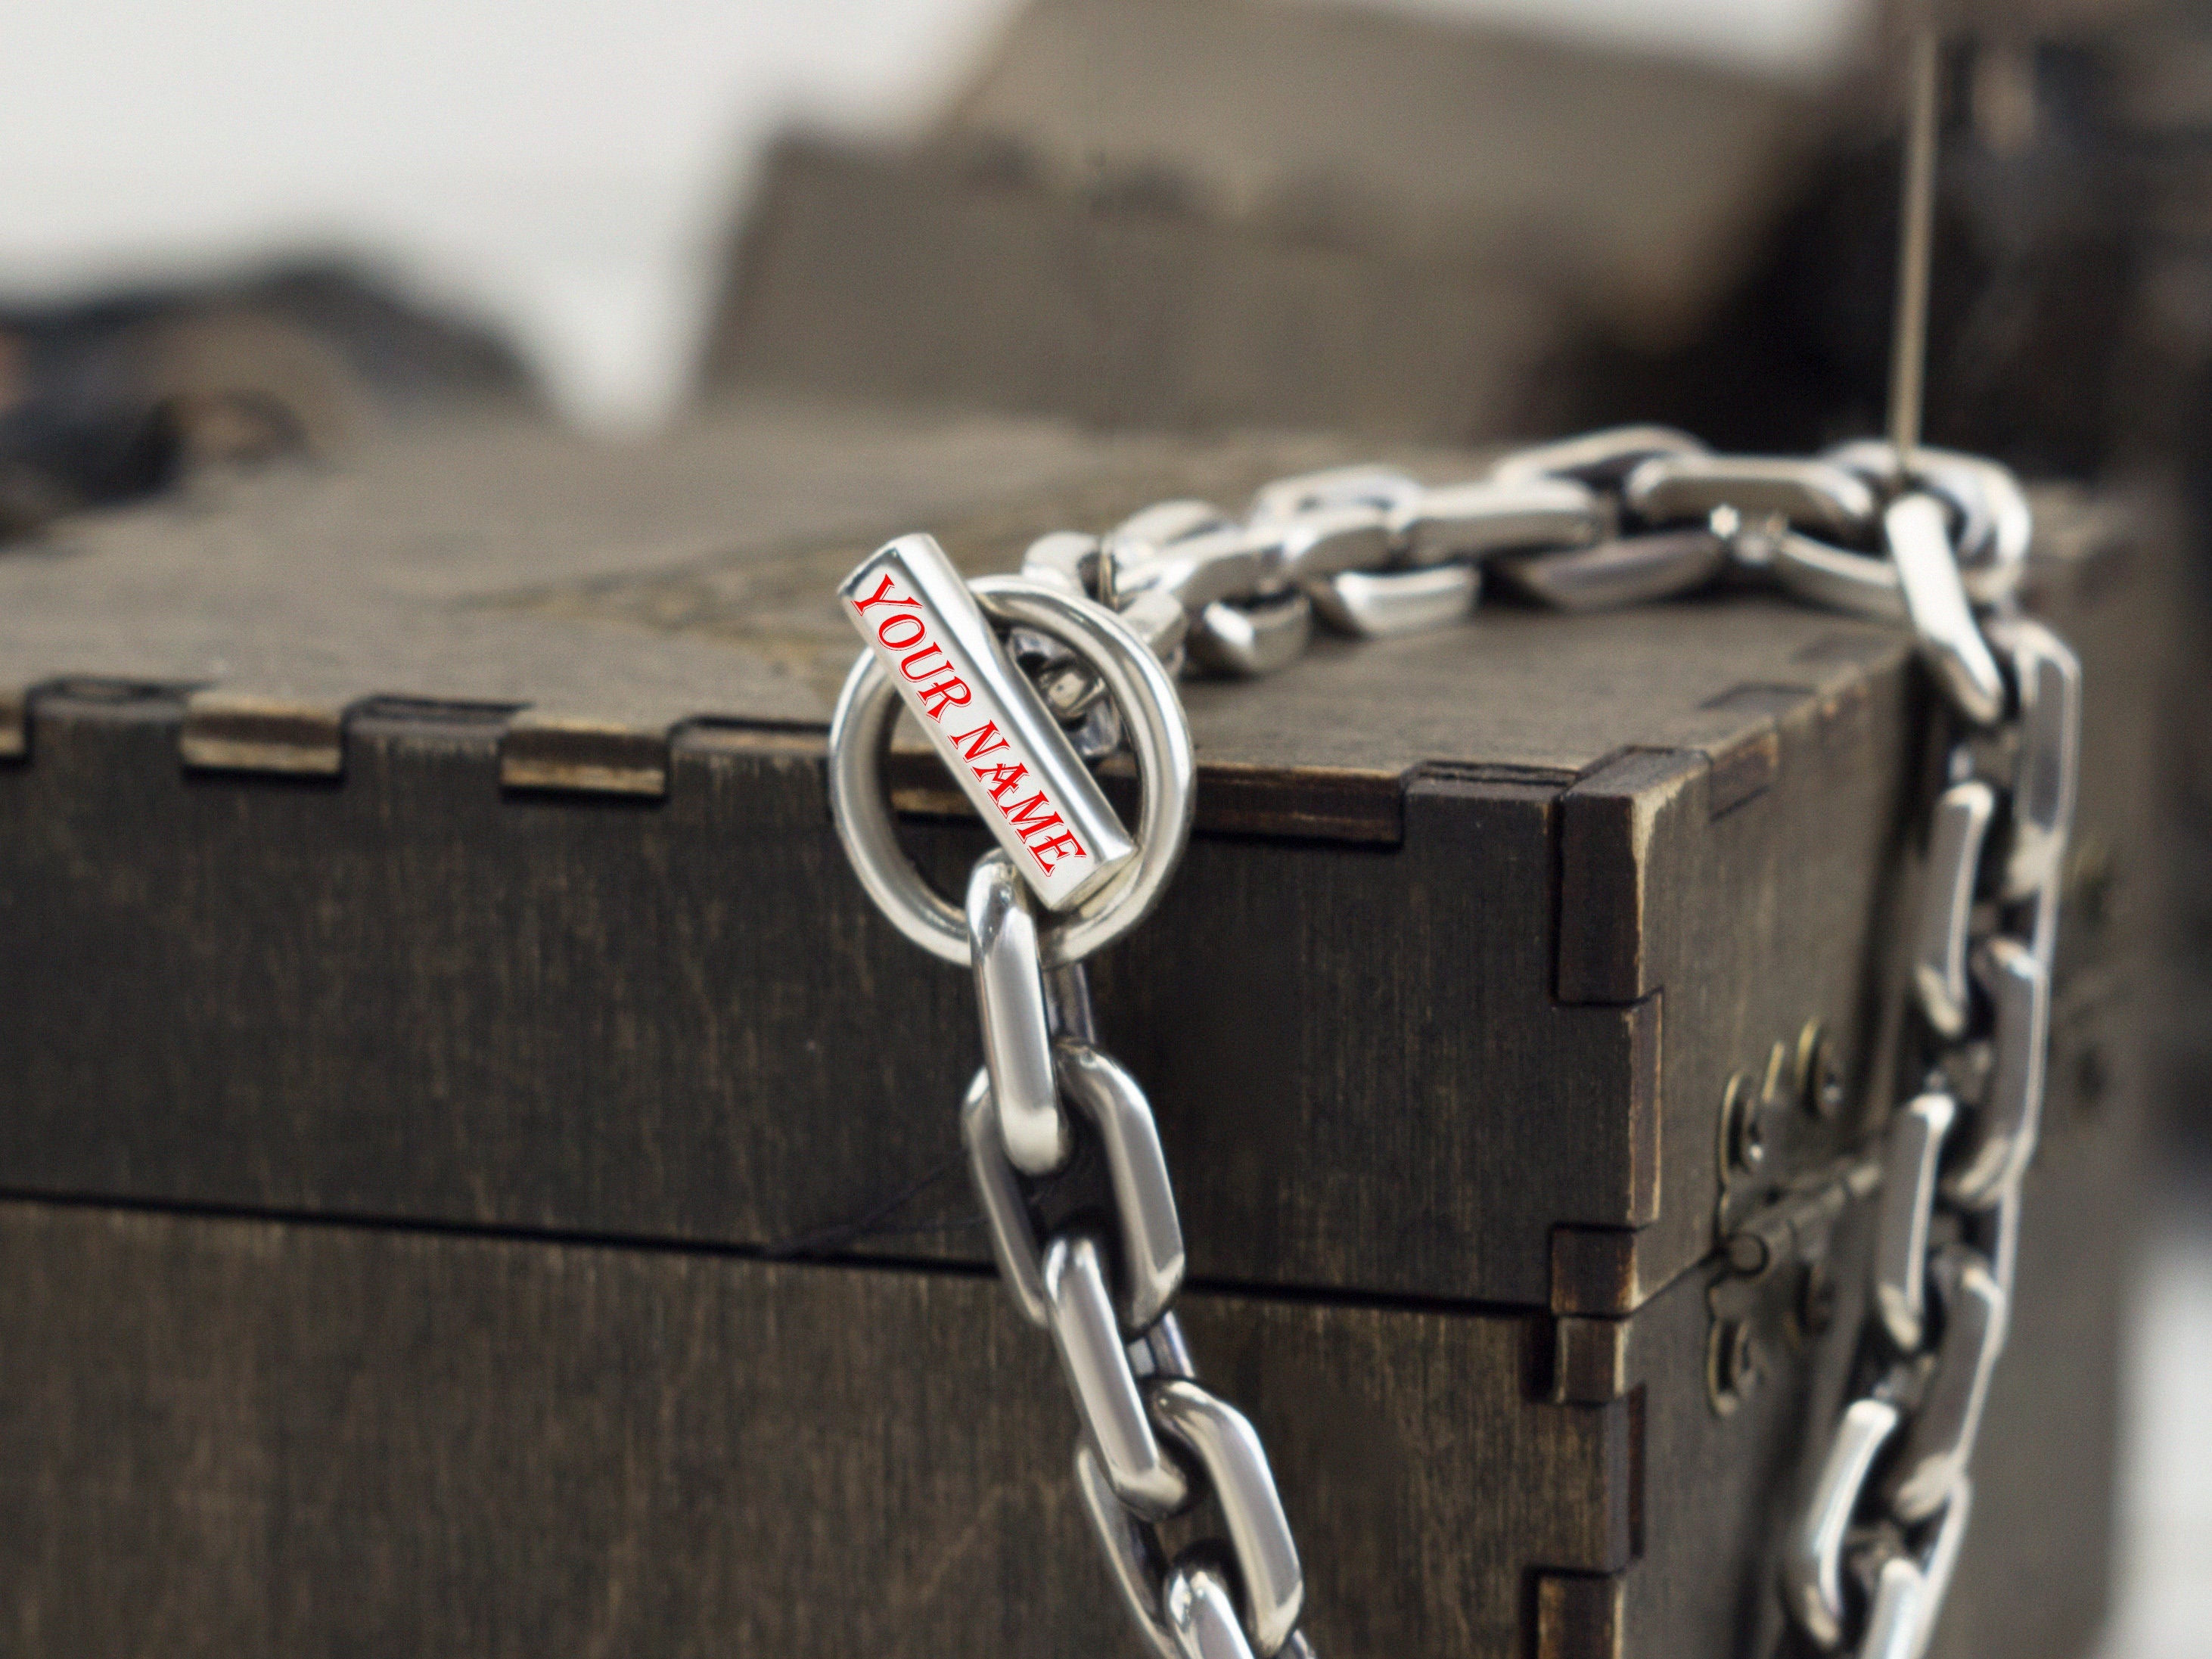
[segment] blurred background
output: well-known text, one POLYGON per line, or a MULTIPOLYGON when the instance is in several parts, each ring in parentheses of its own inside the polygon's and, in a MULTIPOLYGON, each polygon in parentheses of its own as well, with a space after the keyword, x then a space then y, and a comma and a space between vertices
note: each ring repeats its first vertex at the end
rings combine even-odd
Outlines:
MULTIPOLYGON (((0 99, 0 277, 14 301, 66 301, 112 288, 224 279, 258 264, 339 258, 405 298, 483 319, 512 343, 565 418, 628 433, 668 418, 696 386, 699 349, 738 209, 759 184, 772 141, 793 126, 890 142, 921 138, 981 70, 1022 0, 672 0, 641 7, 558 0, 523 15, 490 0, 399 0, 375 8, 238 0, 179 9, 148 0, 97 0, 91 5, 15 9, 0 99)), ((1479 16, 1578 40, 1642 46, 1808 83, 1834 70, 1862 21, 1853 0, 1692 0, 1639 7, 1627 0, 1401 0, 1402 15, 1446 21, 1479 16)))
MULTIPOLYGON (((0 537, 26 546, 58 518, 279 453, 338 454, 387 426, 499 413, 636 441, 744 386, 1017 410, 1109 427, 1299 426, 1474 444, 1634 418, 1677 422, 1724 447, 1796 451, 1880 426, 1894 256, 1899 17, 1856 0, 749 0, 747 4, 282 0, 87 0, 9 13, 0 93, 0 537)), ((2037 477, 2144 481, 2175 514, 2179 604, 2202 611, 2212 469, 2212 7, 2161 0, 1988 0, 1955 13, 1972 36, 1948 55, 1928 422, 1929 441, 1990 453, 2037 477)), ((2203 1655, 2212 1616, 2212 778, 2203 629, 2190 623, 2165 709, 2166 865, 2131 908, 2167 963, 2155 994, 2154 1210, 2136 1312, 2125 1555, 2112 1656, 2203 1655)))

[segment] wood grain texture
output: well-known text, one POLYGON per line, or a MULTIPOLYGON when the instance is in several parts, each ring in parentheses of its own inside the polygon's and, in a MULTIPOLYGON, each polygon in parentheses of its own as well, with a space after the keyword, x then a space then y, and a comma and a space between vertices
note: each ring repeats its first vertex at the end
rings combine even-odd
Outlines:
POLYGON ((1449 252, 1272 235, 1142 199, 1097 199, 948 156, 796 139, 777 148, 733 259, 735 278, 709 349, 708 372, 717 382, 1057 414, 1104 426, 1207 428, 1264 423, 1454 442, 1510 428, 1530 402, 1547 343, 1563 342, 1566 315, 1534 285, 1449 252))
MULTIPOLYGON (((653 446, 619 447, 495 425, 392 439, 343 473, 272 472, 216 501, 161 503, 70 520, 38 556, 0 556, 0 687, 16 693, 62 678, 240 689, 338 717, 364 700, 396 697, 498 704, 659 738, 697 720, 823 728, 858 646, 833 600, 835 584, 872 548, 896 533, 927 529, 971 573, 1014 568, 1028 540, 1054 526, 1100 531, 1151 500, 1194 495, 1238 506, 1257 484, 1282 472, 1348 460, 1387 459, 1437 479, 1477 476, 1484 460, 1462 451, 1267 433, 1199 438, 1086 434, 1053 422, 939 416, 757 394, 736 400, 653 446)), ((1457 628, 1419 638, 1358 644, 1329 638, 1265 685, 1194 682, 1184 688, 1200 760, 1237 781, 1243 829, 1313 834, 1292 790, 1277 795, 1290 817, 1274 827, 1251 796, 1255 777, 1305 773, 1398 779, 1425 762, 1579 772, 1621 747, 1692 748, 1757 730, 1759 713, 1709 706, 1746 679, 1839 687, 1864 672, 1852 660, 1792 665, 1798 653, 1838 632, 1894 649, 1893 633, 1774 603, 1700 605, 1570 620, 1493 606, 1457 628)))
POLYGON ((1559 997, 1568 1003, 1626 1003, 1638 1000, 1657 988, 1655 964, 1647 957, 1650 907, 1659 899, 1651 890, 1653 841, 1662 822, 1681 812, 1693 783, 1703 783, 1711 764, 1703 756, 1683 750, 1632 750, 1598 767, 1565 793, 1560 803, 1561 908, 1565 924, 1559 946, 1559 997))
MULTIPOLYGON (((824 821, 818 763, 803 752, 679 735, 665 803, 501 792, 496 714, 398 708, 356 715, 343 781, 216 778, 178 768, 174 698, 41 699, 36 764, 0 776, 1 885, 0 1034, 23 1061, 0 1118, 0 1182, 11 1189, 769 1247, 834 1231, 936 1171, 942 1178, 850 1249, 987 1260, 957 1168, 953 1104, 975 1061, 971 986, 899 939, 858 889, 824 821)), ((1428 778, 1407 791, 1403 847, 1201 838, 1154 923, 1097 963, 1095 980, 1108 1046, 1143 1080, 1158 1111, 1200 1276, 1219 1282, 1344 1288, 1543 1306, 1554 1222, 1625 1224, 1639 1194, 1638 1066, 1650 1064, 1646 1011, 1551 1003, 1549 788, 1428 778)), ((974 856, 976 831, 931 823, 915 838, 947 877, 974 856)))
MULTIPOLYGON (((2079 1079, 2055 1075, 2050 1109, 2059 1128, 2030 1171, 2014 1321, 1977 1446, 1974 1519, 1934 1650, 1936 1659, 1976 1659, 1993 1654, 2077 1656, 2092 1649, 2110 1594, 2122 1312, 2138 1226, 2143 1090, 2133 1080, 2087 1101, 2079 1079)), ((1732 1415, 1717 1416, 1705 1401, 1708 1267, 1679 1279, 1624 1323, 1626 1379, 1644 1470, 1638 1559, 1619 1577, 1626 1655, 1653 1659, 1682 1654, 1793 1655, 1771 1589, 1781 1547, 1836 1418, 1863 1314, 1875 1205, 1870 1199, 1847 1211, 1829 1244, 1828 1267, 1839 1291, 1830 1334, 1805 1347, 1765 1332, 1760 1380, 1732 1415)))
POLYGON ((186 767, 220 771, 248 771, 290 775, 335 777, 343 770, 343 720, 339 712, 310 702, 263 696, 227 687, 198 690, 187 697, 179 743, 180 758, 186 767))
MULTIPOLYGON (((0 1529, 0 1633, 25 1655, 165 1651, 208 1655, 738 1651, 758 1656, 1113 1653, 1127 1641, 1072 1499, 1065 1458, 1073 1426, 1046 1345, 987 1277, 961 1271, 774 1264, 732 1254, 0 1202, 1 1505, 33 1522, 0 1529)), ((1267 1442, 1311 1579, 1310 1630, 1329 1652, 1569 1658, 1779 1652, 1772 1559, 1838 1401, 1872 1235, 1867 1203, 1844 1216, 1828 1256, 1844 1292, 1828 1339, 1765 1351, 1760 1385, 1726 1419, 1705 1401, 1705 1271, 1686 1275, 1623 1322, 1428 1312, 1194 1292, 1181 1305, 1207 1376, 1249 1412, 1267 1442)), ((2120 1290, 2133 1231, 2141 1091, 2088 1102, 2072 1078, 2053 1097, 2061 1137, 2032 1173, 2018 1313, 1977 1459, 1978 1516, 1937 1653, 2069 1659, 2093 1636, 2106 1595, 2120 1290)))
POLYGON ((1622 1605, 1622 1588, 1620 1577, 1544 1573, 1536 1580, 1535 1653, 1538 1659, 1621 1659, 1626 1638, 1622 1605))
POLYGON ((669 766, 665 736, 589 718, 567 717, 535 708, 518 713, 507 720, 500 744, 499 773, 501 787, 512 790, 541 790, 659 798, 666 793, 669 766))
MULTIPOLYGON (((824 596, 851 552, 912 511, 974 568, 1005 562, 1038 524, 1328 458, 1320 440, 1090 440, 1052 428, 756 404, 621 464, 561 440, 491 432, 380 453, 352 476, 267 478, 220 512, 140 511, 90 522, 38 561, 0 561, 0 660, 84 671, 43 684, 25 765, 0 774, 0 1043, 29 1058, 0 1113, 0 1188, 638 1237, 983 1259, 957 1178, 950 1104, 974 1058, 969 991, 897 939, 862 899, 825 823, 817 722, 851 647, 824 596), (343 767, 325 778, 185 767, 197 740, 322 756, 335 729, 343 767), (257 691, 201 684, 220 660, 257 691)), ((1097 966, 1106 1032, 1156 1101, 1206 1279, 1620 1314, 1711 1249, 1713 1120, 1726 1078, 1815 1016, 1843 1035, 1854 1077, 1879 1072, 1884 896, 1907 867, 1918 683, 1895 632, 1758 600, 1711 600, 1577 618, 1495 608, 1439 635, 1358 646, 1328 641, 1264 684, 1188 684, 1205 825, 1158 920, 1097 966), (1554 1279, 1554 1229, 1614 1230, 1615 1288, 1587 1298, 1554 1279)), ((913 844, 949 884, 974 832, 944 820, 915 824, 913 844)), ((2124 568, 2102 583, 2115 616, 2136 603, 2124 568)))
MULTIPOLYGON (((1046 1339, 1020 1322, 1000 1287, 979 1275, 781 1266, 723 1255, 0 1203, 0 1346, 10 1357, 0 1412, 0 1641, 12 1653, 254 1656, 604 1653, 903 1659, 965 1653, 1093 1659, 1130 1644, 1072 1489, 1073 1417, 1046 1339)), ((1267 1437, 1309 1570, 1309 1630, 1328 1652, 1519 1659, 1523 1585, 1538 1571, 1610 1573, 1627 1565, 1627 1410, 1529 1398, 1531 1321, 1189 1296, 1182 1304, 1201 1364, 1267 1437)))
POLYGON ((1601 1404, 1625 1396, 1628 1390, 1626 1358, 1630 1327, 1628 1320, 1562 1315, 1553 1320, 1554 1336, 1552 1397, 1563 1402, 1601 1404))
MULTIPOLYGON (((1730 1075, 1762 1067, 1775 1041, 1792 1042, 1809 1020, 1834 1034, 1856 1117, 1844 1139, 1868 1133, 1887 1110, 1899 976, 1893 957, 1899 917, 1910 900, 1921 750, 1911 738, 1924 718, 1924 686, 1904 665, 1883 658, 1880 671, 1830 693, 1795 692, 1787 708, 1764 715, 1778 759, 1765 786, 1714 809, 1715 763, 1705 750, 1630 753, 1591 774, 1562 796, 1560 995, 1568 1000, 1615 1004, 1637 996, 1660 1000, 1658 1140, 1663 1186, 1649 1225, 1626 1240, 1616 1281, 1626 1303, 1579 1310, 1626 1312, 1710 1249, 1721 1175, 1715 1152, 1719 1108, 1730 1075)), ((1776 700, 1731 699, 1730 720, 1776 700)))
MULTIPOLYGON (((1127 195, 1157 212, 1248 225, 1291 243, 1444 247, 1531 280, 1627 337, 1674 332, 1734 289, 1790 181, 1837 111, 1766 78, 1724 69, 1400 11, 1315 12, 1243 0, 1045 0, 1020 15, 938 130, 942 148, 969 141, 1071 197, 1127 195)), ((1040 287, 1060 275, 1048 270, 1024 276, 1040 287)))
POLYGON ((1176 0, 1054 0, 1025 9, 933 142, 894 148, 788 142, 765 165, 706 354, 708 379, 1063 413, 1095 423, 1207 428, 1250 422, 1467 441, 1518 430, 1559 403, 1560 368, 1590 334, 1646 340, 1682 333, 1732 286, 1828 112, 1746 76, 1395 15, 1176 0))
MULTIPOLYGON (((947 1166, 972 1015, 964 976, 916 960, 852 884, 822 817, 818 730, 805 720, 689 724, 668 736, 661 797, 501 788, 513 701, 383 698, 347 704, 337 777, 191 769, 180 750, 191 686, 153 673, 52 684, 33 701, 29 763, 0 767, 0 1044, 25 1060, 0 1121, 0 1629, 11 1652, 1091 1654, 1123 1638, 1066 1486, 1072 1424, 1045 1346, 1007 1310, 947 1166), (313 1223, 101 1208, 102 1200, 322 1216, 313 1223), (763 1260, 809 1239, 842 1266, 763 1260), (921 1181, 920 1196, 856 1234, 849 1224, 921 1181)), ((1156 1101, 1201 1283, 1183 1302, 1204 1364, 1267 1435, 1315 1577, 1313 1632, 1328 1653, 1471 1654, 1732 1652, 1774 1635, 1770 1550, 1841 1386, 1838 1346, 1782 1354, 1741 1411, 1719 1419, 1703 1394, 1713 1121, 1721 1080, 1814 1012, 1863 1011, 1881 974, 1884 860, 1908 861, 1914 675, 1879 630, 1792 636, 1806 681, 1723 663, 1639 690, 1599 672, 1598 655, 1749 638, 1764 607, 1695 605, 1596 629, 1501 617, 1474 670, 1441 653, 1392 691, 1378 678, 1358 719, 1495 749, 1409 764, 1394 841, 1203 835, 1156 922, 1098 965, 1105 1034, 1156 1101), (1639 892, 1633 931, 1609 936, 1565 915, 1569 761, 1600 722, 1664 734, 1674 796, 1626 867, 1583 857, 1586 893, 1639 892), (1595 687, 1540 745, 1511 737, 1545 672, 1595 687), (1430 707, 1436 678, 1492 671, 1504 714, 1430 707), (1562 1001, 1562 939, 1578 930, 1595 979, 1634 1000, 1562 1001)), ((2130 939, 2140 937, 2144 585, 2089 554, 2039 599, 2089 658, 2088 776, 2069 895, 2045 1148, 2033 1174, 2020 1310, 1978 1461, 1981 1512, 1941 1651, 2056 1659, 2080 1651, 2106 1592, 2117 1319, 2136 1154, 2130 939)), ((1319 693, 1310 679, 1213 727, 1243 766, 1335 755, 1336 737, 1265 719, 1319 693)), ((938 820, 909 830, 941 877, 974 854, 971 829, 938 820)))

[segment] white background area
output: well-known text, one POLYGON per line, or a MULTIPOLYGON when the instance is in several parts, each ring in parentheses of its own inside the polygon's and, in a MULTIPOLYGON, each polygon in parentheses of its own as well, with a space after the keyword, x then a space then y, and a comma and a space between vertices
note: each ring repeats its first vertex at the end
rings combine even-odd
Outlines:
MULTIPOLYGON (((681 401, 721 252, 765 140, 789 122, 892 134, 921 125, 972 68, 1018 0, 85 0, 33 6, 17 0, 0 22, 0 295, 19 301, 216 271, 248 258, 305 250, 360 257, 405 289, 494 320, 526 351, 571 418, 612 433, 647 430, 681 401)), ((2208 1659, 2212 1647, 2212 1230, 2199 1223, 2166 1228, 2148 1264, 2136 1361, 2125 1599, 2109 1659, 2208 1659)), ((1816 76, 1844 51, 1863 14, 1856 0, 1395 0, 1405 10, 1483 18, 1802 78, 1816 76)))
MULTIPOLYGON (((6 7, 0 38, 0 297, 16 299, 212 270, 262 252, 309 248, 362 256, 404 287, 495 319, 531 356, 570 417, 607 429, 638 430, 664 417, 682 398, 724 243, 765 140, 793 119, 849 131, 896 132, 921 126, 972 69, 1018 0, 425 0, 338 4, 333 0, 51 0, 6 7)), ((1850 35, 1860 0, 1395 0, 1401 9, 1436 15, 1478 15, 1801 76, 1817 72, 1850 35)))

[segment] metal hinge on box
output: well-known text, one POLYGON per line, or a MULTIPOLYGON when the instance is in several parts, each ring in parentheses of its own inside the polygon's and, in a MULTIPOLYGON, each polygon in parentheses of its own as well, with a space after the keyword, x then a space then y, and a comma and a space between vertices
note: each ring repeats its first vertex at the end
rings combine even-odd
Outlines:
POLYGON ((1760 1376, 1769 1355, 1800 1348, 1826 1329, 1833 1319, 1834 1281, 1826 1265, 1830 1234, 1845 1208, 1875 1192, 1882 1177, 1880 1159, 1845 1149, 1844 1087, 1833 1041, 1817 1020, 1805 1024, 1795 1041, 1773 1042, 1764 1071, 1736 1073, 1726 1086, 1718 1118, 1717 1153, 1723 1181, 1714 1220, 1728 1267, 1708 1290, 1707 1386, 1713 1410, 1730 1414, 1760 1376))

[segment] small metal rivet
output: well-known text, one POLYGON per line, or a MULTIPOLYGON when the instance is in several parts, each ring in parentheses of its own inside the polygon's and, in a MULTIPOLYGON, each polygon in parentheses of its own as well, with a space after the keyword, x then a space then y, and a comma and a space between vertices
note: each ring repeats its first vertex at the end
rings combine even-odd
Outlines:
POLYGON ((1762 1102, 1752 1075, 1740 1072, 1730 1078, 1725 1089, 1720 1113, 1718 1156, 1724 1185, 1737 1170, 1755 1171, 1763 1160, 1765 1149, 1763 1131, 1759 1120, 1762 1102))
POLYGON ((1768 1244, 1759 1235, 1747 1230, 1732 1235, 1726 1243, 1726 1252, 1731 1270, 1744 1276, 1754 1276, 1765 1271, 1770 1258, 1768 1244))
POLYGON ((1836 1043, 1818 1020, 1808 1022, 1802 1030, 1797 1042, 1797 1073, 1801 1100, 1806 1109, 1821 1120, 1832 1120, 1838 1115, 1844 1103, 1844 1087, 1836 1043))
POLYGON ((1707 1360, 1708 1399, 1717 1414, 1725 1417, 1733 1413, 1742 1402, 1744 1395, 1757 1379, 1756 1355, 1748 1324, 1735 1320, 1714 1323, 1710 1332, 1707 1360))

